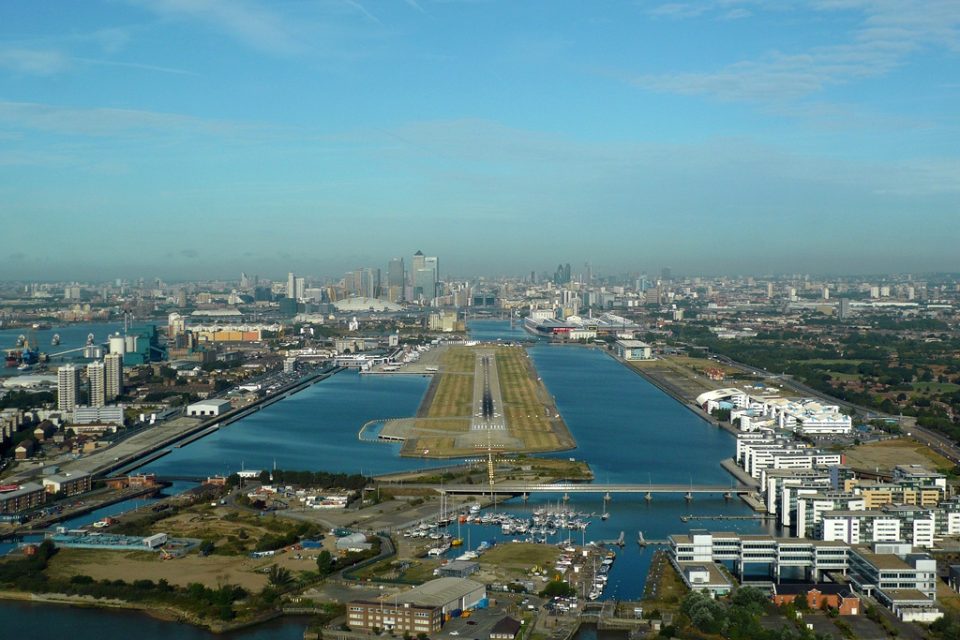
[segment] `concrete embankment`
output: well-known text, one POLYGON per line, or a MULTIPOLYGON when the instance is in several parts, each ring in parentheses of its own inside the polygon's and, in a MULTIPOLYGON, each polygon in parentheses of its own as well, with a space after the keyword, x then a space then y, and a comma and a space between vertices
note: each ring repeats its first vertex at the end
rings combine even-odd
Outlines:
POLYGON ((749 486, 756 488, 760 488, 760 482, 747 473, 745 470, 737 465, 733 458, 729 458, 721 461, 721 466, 743 484, 749 486))
POLYGON ((740 433, 737 429, 729 424, 718 420, 713 416, 706 412, 694 402, 695 398, 689 398, 677 387, 665 378, 631 365, 611 352, 606 353, 630 370, 646 380, 702 419, 711 424, 733 434, 740 433))
POLYGON ((121 470, 128 472, 164 454, 163 450, 187 439, 195 440, 220 428, 243 418, 271 404, 298 392, 343 370, 338 367, 311 375, 279 389, 275 392, 244 407, 232 410, 212 419, 173 429, 164 425, 159 425, 124 441, 120 446, 135 449, 129 453, 118 456, 113 447, 103 450, 97 456, 108 459, 97 463, 90 457, 76 461, 77 470, 90 472, 96 476, 102 476, 121 470), (148 441, 141 446, 135 441, 141 437, 148 441), (167 433, 158 439, 157 435, 165 431, 167 433))

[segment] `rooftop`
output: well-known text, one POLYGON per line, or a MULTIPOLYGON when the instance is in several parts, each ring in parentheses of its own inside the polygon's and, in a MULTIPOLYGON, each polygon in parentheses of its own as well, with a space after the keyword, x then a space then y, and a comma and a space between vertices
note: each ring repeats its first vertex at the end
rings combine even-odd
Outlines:
POLYGON ((477 590, 485 588, 483 584, 469 579, 448 577, 435 579, 402 594, 394 598, 397 602, 414 603, 422 605, 442 606, 452 601, 465 596, 477 590))

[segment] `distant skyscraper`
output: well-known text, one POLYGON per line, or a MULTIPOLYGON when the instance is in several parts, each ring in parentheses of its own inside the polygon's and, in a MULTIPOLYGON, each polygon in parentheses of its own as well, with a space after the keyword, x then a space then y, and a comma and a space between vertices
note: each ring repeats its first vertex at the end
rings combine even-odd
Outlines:
POLYGON ((403 257, 397 257, 390 260, 388 264, 387 283, 387 298, 392 302, 396 302, 404 298, 405 274, 403 257))
POLYGON ((411 272, 415 272, 416 270, 421 269, 425 267, 425 257, 423 253, 418 250, 413 256, 411 264, 411 272))
POLYGON ((98 360, 87 365, 87 374, 89 386, 89 398, 88 405, 92 407, 101 407, 105 405, 105 364, 98 360))
POLYGON ((425 256, 421 251, 417 251, 413 256, 411 272, 414 299, 430 302, 438 295, 439 269, 439 258, 425 256))
POLYGON ((290 296, 298 300, 302 300, 304 298, 305 286, 305 277, 295 277, 294 284, 294 295, 290 296))
POLYGON ((847 298, 841 298, 839 302, 839 317, 841 320, 848 319, 850 316, 851 301, 847 298))
POLYGON ((79 371, 73 364, 62 365, 58 370, 58 409, 62 411, 73 411, 77 404, 77 398, 80 378, 79 371))
POLYGON ((672 280, 672 271, 670 267, 663 267, 661 271, 661 281, 668 282, 672 280))
POLYGON ((110 402, 115 400, 123 393, 123 356, 120 354, 109 354, 104 357, 105 377, 105 401, 110 402))
POLYGON ((296 298, 296 275, 292 272, 288 272, 286 297, 291 298, 296 298))

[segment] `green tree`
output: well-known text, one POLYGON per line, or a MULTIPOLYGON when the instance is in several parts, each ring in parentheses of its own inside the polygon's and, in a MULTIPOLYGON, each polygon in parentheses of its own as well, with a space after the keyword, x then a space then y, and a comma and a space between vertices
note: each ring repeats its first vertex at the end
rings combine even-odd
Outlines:
POLYGON ((576 590, 567 582, 559 580, 555 580, 548 583, 544 589, 539 594, 545 597, 570 597, 576 595, 576 590))
POLYGON ((333 570, 333 560, 329 550, 322 550, 317 557, 317 564, 318 570, 321 576, 328 576, 333 570))
POLYGON ((268 575, 268 583, 277 587, 285 587, 290 585, 293 581, 293 577, 288 569, 273 564, 270 568, 268 575))

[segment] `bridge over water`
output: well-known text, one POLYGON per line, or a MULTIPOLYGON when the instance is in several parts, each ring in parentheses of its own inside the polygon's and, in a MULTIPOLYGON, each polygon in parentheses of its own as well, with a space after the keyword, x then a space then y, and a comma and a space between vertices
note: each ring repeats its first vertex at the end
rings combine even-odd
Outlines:
MULTIPOLYGON (((492 489, 493 493, 502 494, 560 493, 564 494, 583 493, 636 493, 648 495, 673 493, 689 495, 700 494, 742 495, 752 493, 756 488, 737 484, 726 485, 670 484, 635 483, 546 483, 512 482, 496 482, 492 489)), ((441 493, 454 494, 483 494, 492 492, 488 484, 442 484, 402 483, 405 488, 429 488, 441 493)))

